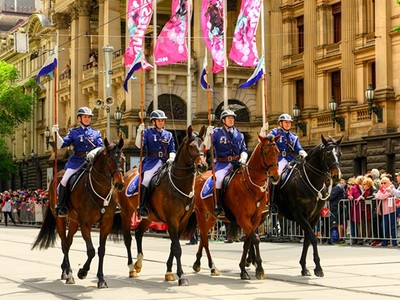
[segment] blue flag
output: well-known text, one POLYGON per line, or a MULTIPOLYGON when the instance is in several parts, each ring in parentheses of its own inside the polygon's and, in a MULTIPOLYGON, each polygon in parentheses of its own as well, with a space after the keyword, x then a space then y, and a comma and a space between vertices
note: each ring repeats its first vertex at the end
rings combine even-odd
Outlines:
POLYGON ((128 92, 128 83, 129 79, 131 79, 134 73, 135 72, 140 69, 142 68, 142 51, 139 51, 127 74, 126 78, 125 78, 123 86, 126 92, 128 92))
POLYGON ((200 81, 201 85, 204 90, 208 90, 212 91, 212 90, 208 83, 206 79, 207 71, 207 57, 205 57, 203 63, 203 67, 202 72, 200 77, 200 81))
POLYGON ((259 61, 259 62, 256 68, 253 73, 247 81, 239 86, 239 88, 247 88, 253 85, 263 76, 264 72, 264 57, 262 57, 259 61))
POLYGON ((43 88, 43 84, 42 86, 40 82, 40 77, 47 75, 50 75, 53 79, 53 73, 57 65, 58 46, 56 44, 54 48, 51 52, 50 55, 45 62, 41 69, 40 69, 36 78, 36 81, 37 85, 43 88))

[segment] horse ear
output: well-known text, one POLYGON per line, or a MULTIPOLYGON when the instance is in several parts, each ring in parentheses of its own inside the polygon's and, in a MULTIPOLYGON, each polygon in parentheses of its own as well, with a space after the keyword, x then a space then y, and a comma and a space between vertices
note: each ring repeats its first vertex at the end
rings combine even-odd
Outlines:
POLYGON ((191 137, 192 136, 193 128, 192 130, 192 125, 189 125, 188 129, 187 130, 188 137, 191 137))
POLYGON ((118 148, 121 149, 122 149, 124 145, 124 141, 122 137, 121 137, 118 144, 118 148))
POLYGON ((202 126, 201 131, 200 129, 199 135, 202 137, 204 137, 205 131, 205 126, 202 126))
POLYGON ((109 142, 107 138, 106 139, 105 137, 104 142, 105 147, 108 147, 109 146, 109 142))
POLYGON ((323 144, 326 145, 327 143, 327 141, 321 133, 321 139, 323 144))
POLYGON ((345 137, 343 136, 337 141, 337 145, 340 145, 342 141, 342 139, 345 137))

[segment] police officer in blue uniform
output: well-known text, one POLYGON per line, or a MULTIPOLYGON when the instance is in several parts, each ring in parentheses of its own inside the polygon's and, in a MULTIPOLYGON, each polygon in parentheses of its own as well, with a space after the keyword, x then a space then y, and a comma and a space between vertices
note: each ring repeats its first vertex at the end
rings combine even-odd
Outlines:
MULTIPOLYGON (((279 138, 276 142, 278 148, 280 152, 278 158, 279 170, 279 174, 281 174, 286 165, 294 159, 298 155, 304 158, 308 155, 307 154, 300 144, 298 136, 294 133, 290 131, 292 123, 292 117, 288 114, 281 114, 278 119, 279 127, 272 129, 269 134, 279 138)), ((275 192, 271 191, 271 201, 270 205, 273 212, 277 212, 277 208, 274 202, 274 193, 275 192)), ((275 186, 272 185, 273 190, 275 186)))
POLYGON ((217 206, 214 211, 215 218, 224 214, 222 206, 222 186, 224 178, 233 168, 236 165, 246 163, 248 156, 244 135, 236 128, 234 126, 236 115, 232 110, 224 110, 221 114, 220 118, 223 125, 224 126, 215 128, 212 126, 207 127, 207 133, 205 139, 205 144, 207 149, 210 149, 211 141, 215 152, 216 163, 215 166, 216 188, 217 206))
POLYGON ((76 127, 69 130, 68 134, 63 139, 59 134, 59 129, 58 125, 54 125, 52 129, 54 134, 57 136, 57 145, 58 149, 73 145, 74 149, 73 155, 69 158, 67 163, 65 166, 65 172, 59 186, 58 199, 58 203, 56 207, 56 212, 59 217, 65 217, 69 214, 66 205, 66 186, 69 179, 73 174, 77 172, 84 163, 88 154, 92 151, 91 155, 103 147, 103 141, 100 132, 90 127, 91 119, 93 115, 92 110, 87 107, 80 107, 77 112, 77 118, 79 122, 79 126, 76 127))
POLYGON ((147 150, 147 154, 142 163, 142 169, 143 175, 140 192, 140 205, 138 211, 139 216, 143 218, 148 218, 149 214, 149 211, 146 204, 148 196, 148 188, 152 177, 159 168, 166 163, 171 163, 174 161, 176 154, 175 145, 172 133, 164 129, 166 117, 165 113, 161 110, 155 110, 150 115, 150 120, 153 124, 153 126, 146 129, 143 123, 139 125, 136 136, 135 145, 139 148, 143 147, 147 150))

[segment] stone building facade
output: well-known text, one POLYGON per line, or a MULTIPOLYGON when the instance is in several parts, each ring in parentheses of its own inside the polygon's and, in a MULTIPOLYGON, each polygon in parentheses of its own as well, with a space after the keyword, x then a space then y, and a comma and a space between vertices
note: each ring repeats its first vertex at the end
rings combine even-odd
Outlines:
MULTIPOLYGON (((127 70, 124 65, 124 53, 129 39, 126 27, 126 1, 104 0, 42 0, 42 12, 34 14, 18 30, 28 33, 30 38, 30 53, 18 54, 13 51, 12 32, 1 40, 0 58, 16 65, 21 73, 23 82, 36 75, 52 48, 57 44, 59 48, 57 86, 49 78, 42 80, 45 89, 39 92, 32 122, 19 126, 10 142, 10 149, 20 164, 29 164, 12 184, 45 188, 54 159, 54 152, 46 142, 45 131, 57 121, 63 134, 76 123, 75 115, 78 108, 84 105, 94 109, 93 126, 101 130, 103 137, 109 136, 114 141, 120 133, 126 140, 125 153, 128 158, 128 168, 137 162, 138 153, 134 143, 142 103, 148 116, 155 107, 165 110, 169 118, 165 126, 174 132, 178 144, 188 125, 188 113, 195 130, 208 123, 208 111, 207 98, 211 97, 212 108, 216 115, 215 126, 219 123, 218 117, 223 108, 225 93, 229 103, 238 113, 237 127, 245 133, 249 151, 257 144, 257 134, 263 122, 263 108, 265 104, 270 127, 275 126, 280 113, 292 113, 295 107, 299 108, 299 115, 296 119, 297 132, 305 149, 310 148, 321 142, 321 135, 339 138, 344 135, 341 151, 344 177, 365 173, 372 168, 384 169, 392 173, 400 169, 399 149, 400 137, 398 130, 400 122, 396 117, 400 110, 398 93, 400 89, 399 46, 400 34, 392 29, 400 23, 400 8, 395 1, 383 1, 378 5, 375 0, 340 1, 336 0, 265 0, 264 7, 265 49, 262 49, 260 23, 257 38, 259 49, 266 52, 266 79, 249 89, 237 89, 250 75, 254 69, 240 67, 229 61, 226 83, 222 73, 210 74, 209 80, 214 90, 210 96, 200 87, 199 78, 205 53, 200 24, 201 0, 194 0, 190 66, 186 62, 157 68, 136 74, 137 79, 129 81, 129 93, 124 92, 123 83, 127 70), (101 103, 106 97, 103 48, 108 45, 113 47, 111 95, 114 103, 108 111, 101 103), (126 127, 126 133, 117 132, 117 123, 113 117, 117 107, 123 112, 120 125, 126 127), (365 93, 369 85, 374 89, 373 104, 368 104, 365 93), (97 66, 88 63, 91 52, 97 55, 97 66), (331 110, 333 98, 337 107, 334 116, 331 110), (63 71, 67 63, 70 67, 68 74, 63 71), (28 159, 21 160, 23 153, 28 159), (189 96, 188 81, 191 87, 189 96)), ((227 31, 228 50, 241 2, 238 0, 228 0, 227 5, 227 31)), ((171 1, 157 1, 157 34, 169 18, 171 13, 171 1)), ((153 64, 152 52, 154 24, 151 23, 146 33, 145 56, 153 64)), ((71 150, 58 151, 59 168, 63 166, 71 150)))

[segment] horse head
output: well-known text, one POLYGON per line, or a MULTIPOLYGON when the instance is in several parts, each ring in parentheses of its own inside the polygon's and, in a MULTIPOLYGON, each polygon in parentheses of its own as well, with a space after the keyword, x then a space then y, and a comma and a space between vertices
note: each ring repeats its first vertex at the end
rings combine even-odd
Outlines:
POLYGON ((260 142, 261 156, 261 163, 263 168, 271 179, 272 184, 276 185, 280 179, 278 161, 279 150, 275 142, 280 138, 272 135, 267 135, 266 137, 258 136, 260 142))
POLYGON ((341 178, 340 160, 341 156, 341 152, 340 145, 342 141, 343 137, 343 136, 338 140, 337 141, 330 137, 326 140, 321 134, 322 146, 322 157, 321 161, 329 171, 332 177, 336 177, 341 178))
POLYGON ((100 155, 103 155, 105 159, 105 163, 104 170, 108 171, 111 177, 114 186, 117 191, 122 191, 125 185, 124 180, 123 163, 124 165, 125 158, 122 152, 122 147, 123 149, 124 142, 122 138, 119 140, 118 144, 108 142, 107 138, 105 138, 104 143, 105 147, 103 151, 101 151, 100 155))
POLYGON ((184 141, 183 148, 180 149, 186 149, 185 160, 188 165, 193 165, 197 173, 204 173, 208 169, 208 165, 206 161, 205 152, 205 146, 204 141, 205 129, 204 125, 201 129, 199 133, 193 131, 191 124, 187 130, 187 135, 184 141))

